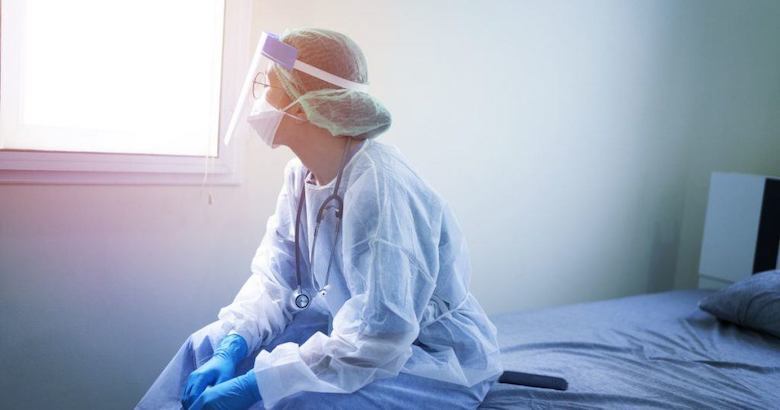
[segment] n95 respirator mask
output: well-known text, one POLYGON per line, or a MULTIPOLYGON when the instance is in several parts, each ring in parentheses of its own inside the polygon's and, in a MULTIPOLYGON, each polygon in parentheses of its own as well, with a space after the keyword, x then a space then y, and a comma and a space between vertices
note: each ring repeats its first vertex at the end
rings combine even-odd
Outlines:
POLYGON ((255 100, 247 120, 263 142, 272 148, 277 148, 279 144, 275 144, 275 137, 282 120, 285 115, 296 119, 302 121, 304 120, 285 111, 295 104, 295 100, 281 110, 270 104, 264 96, 255 100))

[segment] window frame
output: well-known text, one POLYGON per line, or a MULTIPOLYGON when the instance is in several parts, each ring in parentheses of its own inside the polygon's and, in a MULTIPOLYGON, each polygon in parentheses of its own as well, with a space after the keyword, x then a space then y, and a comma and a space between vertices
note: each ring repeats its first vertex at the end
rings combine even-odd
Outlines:
POLYGON ((142 184, 187 185, 203 184, 204 180, 212 184, 225 185, 237 185, 243 183, 240 134, 246 130, 245 124, 239 124, 230 146, 225 146, 223 142, 225 132, 239 94, 245 72, 250 62, 250 44, 252 16, 252 0, 224 0, 224 19, 219 122, 218 153, 217 157, 154 154, 127 154, 0 149, 0 184, 142 184))

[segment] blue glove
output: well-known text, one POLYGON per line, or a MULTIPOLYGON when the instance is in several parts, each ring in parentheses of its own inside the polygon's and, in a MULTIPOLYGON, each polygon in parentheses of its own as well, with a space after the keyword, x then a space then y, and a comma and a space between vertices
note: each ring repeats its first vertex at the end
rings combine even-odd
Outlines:
POLYGON ((189 410, 246 409, 261 400, 261 397, 253 369, 245 374, 212 387, 208 387, 197 399, 189 410))
POLYGON ((236 364, 248 354, 248 347, 244 338, 236 334, 225 336, 211 358, 205 363, 189 375, 182 397, 182 403, 185 408, 190 408, 195 400, 201 395, 208 386, 219 384, 234 377, 236 364))

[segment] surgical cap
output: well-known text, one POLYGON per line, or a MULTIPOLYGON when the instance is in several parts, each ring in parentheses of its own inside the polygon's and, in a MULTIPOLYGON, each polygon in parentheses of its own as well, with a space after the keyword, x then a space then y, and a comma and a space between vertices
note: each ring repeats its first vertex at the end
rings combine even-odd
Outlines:
MULTIPOLYGON (((310 122, 329 131, 334 136, 351 136, 363 139, 374 138, 389 128, 392 120, 389 111, 375 98, 366 92, 344 89, 326 82, 297 70, 288 70, 274 63, 274 70, 291 100, 298 101, 310 122)), ((357 44, 345 35, 332 31, 320 29, 296 29, 284 31, 281 41, 297 49, 299 60, 335 75, 354 82, 368 83, 366 59, 357 44)))

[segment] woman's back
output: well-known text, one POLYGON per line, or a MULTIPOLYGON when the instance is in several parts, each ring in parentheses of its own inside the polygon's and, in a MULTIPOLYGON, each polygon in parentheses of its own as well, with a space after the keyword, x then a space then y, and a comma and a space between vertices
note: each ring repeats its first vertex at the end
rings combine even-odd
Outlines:
MULTIPOLYGON (((384 316, 403 324, 415 320, 419 325, 419 334, 411 347, 412 353, 402 372, 468 386, 501 373, 495 328, 469 290, 471 270, 468 248, 457 219, 445 200, 415 172, 397 147, 368 139, 351 157, 344 170, 341 190, 345 203, 341 237, 338 242, 341 252, 336 253, 337 263, 329 281, 334 284, 333 273, 343 274, 347 289, 333 291, 334 296, 326 296, 332 314, 336 314, 348 297, 369 292, 372 283, 390 296, 381 307, 396 314, 384 316), (389 257, 394 249, 403 258, 389 258, 378 264, 367 263, 365 256, 382 248, 389 257), (393 300, 404 292, 415 300, 393 300), (409 285, 412 289, 396 289, 397 284, 409 285), (395 277, 406 273, 413 277, 407 279, 395 277)), ((322 186, 307 183, 307 243, 310 248, 318 204, 332 193, 334 181, 322 186)), ((323 250, 332 238, 326 234, 333 231, 326 220, 319 231, 326 236, 318 240, 317 258, 327 259, 331 250, 323 250)), ((293 181, 304 181, 307 170, 296 158, 290 163, 293 181)), ((315 269, 314 276, 322 285, 325 273, 315 269)))

